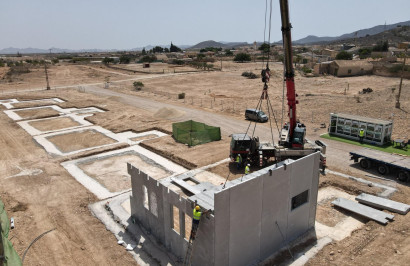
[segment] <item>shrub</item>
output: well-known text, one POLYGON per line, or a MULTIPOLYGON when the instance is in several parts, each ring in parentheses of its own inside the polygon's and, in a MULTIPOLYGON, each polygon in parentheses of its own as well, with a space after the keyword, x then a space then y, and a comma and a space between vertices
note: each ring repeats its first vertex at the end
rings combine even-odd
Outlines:
POLYGON ((308 73, 312 73, 312 69, 305 66, 304 67, 303 65, 302 70, 305 74, 308 73))
POLYGON ((352 60, 353 56, 352 54, 346 51, 343 51, 339 52, 336 56, 336 60, 352 60))
POLYGON ((154 55, 147 55, 143 56, 140 60, 140 62, 144 62, 149 63, 153 62, 157 60, 157 57, 154 55))
POLYGON ((243 71, 242 76, 246 77, 250 79, 254 79, 258 78, 258 76, 252 72, 244 72, 243 71))
POLYGON ((134 88, 139 91, 140 90, 144 87, 144 84, 143 83, 139 81, 135 81, 133 84, 134 88))
POLYGON ((251 61, 251 56, 249 54, 245 53, 240 53, 236 55, 234 59, 235 62, 247 62, 251 61))
POLYGON ((102 60, 103 64, 107 64, 106 65, 110 63, 113 63, 114 61, 114 59, 112 58, 106 57, 102 60))
MULTIPOLYGON (((389 72, 394 73, 399 73, 401 72, 403 67, 402 64, 397 64, 389 68, 389 72)), ((410 66, 406 65, 404 68, 405 73, 406 72, 410 72, 410 66)))
POLYGON ((185 93, 179 93, 178 95, 178 99, 184 99, 185 97, 185 93))
POLYGON ((182 65, 184 65, 184 61, 182 60, 177 59, 173 59, 171 62, 171 64, 182 65))
POLYGON ((119 59, 119 62, 122 64, 129 64, 131 60, 131 57, 128 55, 124 55, 126 54, 122 55, 121 55, 119 59))

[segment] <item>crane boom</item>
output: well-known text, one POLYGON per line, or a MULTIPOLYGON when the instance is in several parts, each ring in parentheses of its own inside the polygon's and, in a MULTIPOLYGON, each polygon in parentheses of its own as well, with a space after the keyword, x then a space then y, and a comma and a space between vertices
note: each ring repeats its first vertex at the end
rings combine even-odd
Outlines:
POLYGON ((285 69, 284 78, 286 83, 287 93, 287 102, 289 110, 288 112, 289 120, 289 124, 286 124, 282 132, 287 132, 280 135, 284 136, 281 141, 291 147, 298 148, 303 148, 303 144, 305 132, 304 128, 297 124, 296 108, 296 104, 299 102, 296 99, 295 85, 294 78, 295 75, 292 60, 291 25, 289 17, 289 9, 287 0, 279 0, 280 6, 281 17, 282 27, 282 35, 284 51, 284 61, 285 69), (299 133, 296 138, 295 129, 299 133))

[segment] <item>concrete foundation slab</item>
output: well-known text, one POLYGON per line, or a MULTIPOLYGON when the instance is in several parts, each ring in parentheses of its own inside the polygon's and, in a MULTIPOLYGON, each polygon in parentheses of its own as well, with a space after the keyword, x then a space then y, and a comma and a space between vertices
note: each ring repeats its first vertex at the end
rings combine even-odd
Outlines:
POLYGON ((72 155, 81 152, 94 149, 108 146, 119 143, 126 143, 126 140, 117 136, 116 134, 110 131, 99 126, 89 126, 91 127, 86 127, 50 133, 34 136, 34 138, 39 144, 43 146, 46 151, 52 154, 57 155, 72 155), (92 147, 70 151, 65 152, 59 149, 50 139, 56 136, 67 135, 71 133, 73 134, 85 132, 86 131, 90 131, 98 133, 104 136, 109 138, 111 143, 109 143, 92 147))
POLYGON ((133 163, 142 169, 148 174, 158 178, 185 172, 186 169, 154 153, 139 146, 133 146, 128 148, 102 153, 92 156, 86 157, 79 159, 64 162, 60 164, 79 182, 99 198, 103 199, 115 196, 131 189, 131 185, 130 178, 127 172, 127 161, 115 160, 121 156, 131 156, 142 157, 146 159, 133 160, 133 163), (92 169, 86 168, 83 166, 90 163, 97 164, 92 169), (96 169, 100 168, 101 164, 105 164, 106 173, 103 169, 93 173, 96 169), (116 183, 114 188, 107 182, 116 183), (104 182, 106 174, 110 180, 104 182), (124 185, 117 184, 122 182, 124 185), (128 188, 125 184, 129 184, 128 188))
POLYGON ((370 207, 362 205, 356 202, 351 201, 343 198, 338 198, 331 203, 339 207, 350 211, 365 217, 376 221, 384 225, 386 225, 388 221, 389 220, 387 219, 392 220, 395 216, 381 211, 379 211, 370 207))
POLYGON ((356 197, 357 201, 363 204, 374 207, 387 210, 401 214, 405 215, 410 209, 410 205, 383 198, 371 195, 364 193, 363 193, 356 197))
POLYGON ((70 114, 66 115, 63 115, 58 117, 46 118, 42 119, 28 120, 17 122, 21 127, 27 131, 30 135, 35 136, 37 135, 49 133, 63 131, 65 130, 78 128, 88 126, 92 126, 93 124, 89 122, 84 119, 86 117, 70 114), (41 122, 46 123, 48 122, 53 123, 51 122, 64 118, 70 119, 75 122, 76 122, 76 125, 65 127, 60 128, 50 127, 54 129, 45 130, 42 130, 36 127, 36 124, 38 124, 41 122))
POLYGON ((14 104, 19 103, 39 103, 43 102, 58 103, 64 102, 65 101, 59 98, 46 98, 44 99, 32 100, 28 100, 20 101, 16 99, 14 99, 0 100, 0 104, 4 106, 8 109, 10 109, 15 108, 14 104))

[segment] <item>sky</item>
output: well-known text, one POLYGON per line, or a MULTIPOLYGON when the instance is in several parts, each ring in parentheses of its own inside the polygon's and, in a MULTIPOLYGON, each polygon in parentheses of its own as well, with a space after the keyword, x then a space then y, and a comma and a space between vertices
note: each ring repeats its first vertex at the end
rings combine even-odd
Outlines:
MULTIPOLYGON (((68 49, 129 49, 151 45, 168 45, 172 42, 177 45, 193 45, 199 42, 209 40, 232 42, 251 42, 264 40, 265 10, 266 0, 209 0, 203 1, 193 0, 49 0, 0 0, 0 49, 11 47, 20 48, 29 47, 47 49, 54 47, 68 49)), ((296 40, 310 35, 323 36, 337 36, 378 25, 391 24, 410 20, 410 0, 289 0, 292 28, 292 39, 296 40)), ((271 42, 281 40, 279 0, 273 0, 271 31, 271 42)))

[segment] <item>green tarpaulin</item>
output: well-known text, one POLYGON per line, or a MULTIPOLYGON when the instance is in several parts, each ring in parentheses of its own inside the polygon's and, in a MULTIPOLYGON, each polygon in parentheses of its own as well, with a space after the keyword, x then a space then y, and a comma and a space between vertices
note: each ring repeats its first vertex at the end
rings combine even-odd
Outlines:
POLYGON ((187 144, 190 146, 193 146, 210 142, 220 140, 221 138, 220 128, 218 127, 209 126, 205 124, 193 121, 193 120, 183 122, 179 123, 173 123, 173 135, 175 139, 179 142, 187 144))

